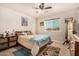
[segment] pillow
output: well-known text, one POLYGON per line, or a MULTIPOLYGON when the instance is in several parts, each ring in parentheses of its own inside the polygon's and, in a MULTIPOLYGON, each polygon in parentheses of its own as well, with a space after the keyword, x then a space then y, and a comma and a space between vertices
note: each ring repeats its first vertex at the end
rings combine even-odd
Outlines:
POLYGON ((32 35, 31 31, 27 31, 27 35, 32 35))
POLYGON ((22 31, 22 35, 27 35, 27 33, 23 32, 22 31))
POLYGON ((3 36, 6 37, 6 33, 4 33, 3 36))

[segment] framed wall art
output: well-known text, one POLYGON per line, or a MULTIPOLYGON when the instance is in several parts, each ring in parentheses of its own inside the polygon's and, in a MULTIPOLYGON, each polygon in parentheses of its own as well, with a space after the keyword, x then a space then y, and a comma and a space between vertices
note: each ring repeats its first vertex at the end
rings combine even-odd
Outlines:
POLYGON ((40 26, 44 26, 44 22, 40 22, 40 26))
POLYGON ((21 26, 28 26, 28 18, 26 17, 21 16, 21 26))

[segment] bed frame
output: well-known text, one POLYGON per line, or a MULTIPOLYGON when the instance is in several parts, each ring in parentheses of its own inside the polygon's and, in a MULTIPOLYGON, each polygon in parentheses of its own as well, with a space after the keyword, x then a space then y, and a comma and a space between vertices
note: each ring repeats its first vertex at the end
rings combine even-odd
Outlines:
POLYGON ((23 32, 27 33, 27 35, 31 35, 34 34, 30 31, 16 31, 15 34, 18 35, 22 35, 23 32))
MULTIPOLYGON (((31 35, 34 34, 30 31, 16 31, 16 34, 17 36, 22 35, 23 32, 27 33, 27 35, 31 35)), ((37 57, 40 53, 41 52, 42 52, 46 46, 54 42, 51 41, 51 38, 49 38, 49 42, 40 48, 39 53, 38 51, 37 57)), ((24 48, 30 50, 28 51, 32 51, 30 49, 25 47, 18 42, 18 45, 22 46, 24 48)))
MULTIPOLYGON (((46 49, 46 46, 51 44, 52 43, 53 43, 49 37, 50 41, 48 43, 41 47, 37 55, 35 56, 39 56, 39 55, 44 49, 45 47, 46 49)), ((24 46, 19 43, 18 43, 20 46, 30 51, 32 51, 30 49, 24 46)))

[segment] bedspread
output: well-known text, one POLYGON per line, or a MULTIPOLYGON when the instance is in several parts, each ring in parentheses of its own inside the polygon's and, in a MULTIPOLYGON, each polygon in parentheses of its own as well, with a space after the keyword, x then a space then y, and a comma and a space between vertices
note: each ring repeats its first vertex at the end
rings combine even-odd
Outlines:
POLYGON ((31 46, 31 51, 32 55, 37 55, 39 51, 40 48, 49 42, 49 37, 50 39, 49 35, 30 35, 26 36, 22 36, 19 41, 19 43, 20 43, 28 48, 31 46), (28 44, 27 45, 27 43, 28 43, 28 44), (28 47, 28 45, 29 45, 29 46, 28 47))

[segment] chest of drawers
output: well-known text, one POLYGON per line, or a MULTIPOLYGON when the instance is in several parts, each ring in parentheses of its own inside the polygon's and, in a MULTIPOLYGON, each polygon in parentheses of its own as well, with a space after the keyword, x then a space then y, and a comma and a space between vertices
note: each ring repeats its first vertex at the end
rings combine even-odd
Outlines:
POLYGON ((6 37, 0 37, 0 51, 1 51, 8 48, 12 47, 17 45, 17 36, 10 36, 6 37))
POLYGON ((79 39, 77 35, 72 35, 70 42, 70 54, 73 56, 79 56, 79 39))

